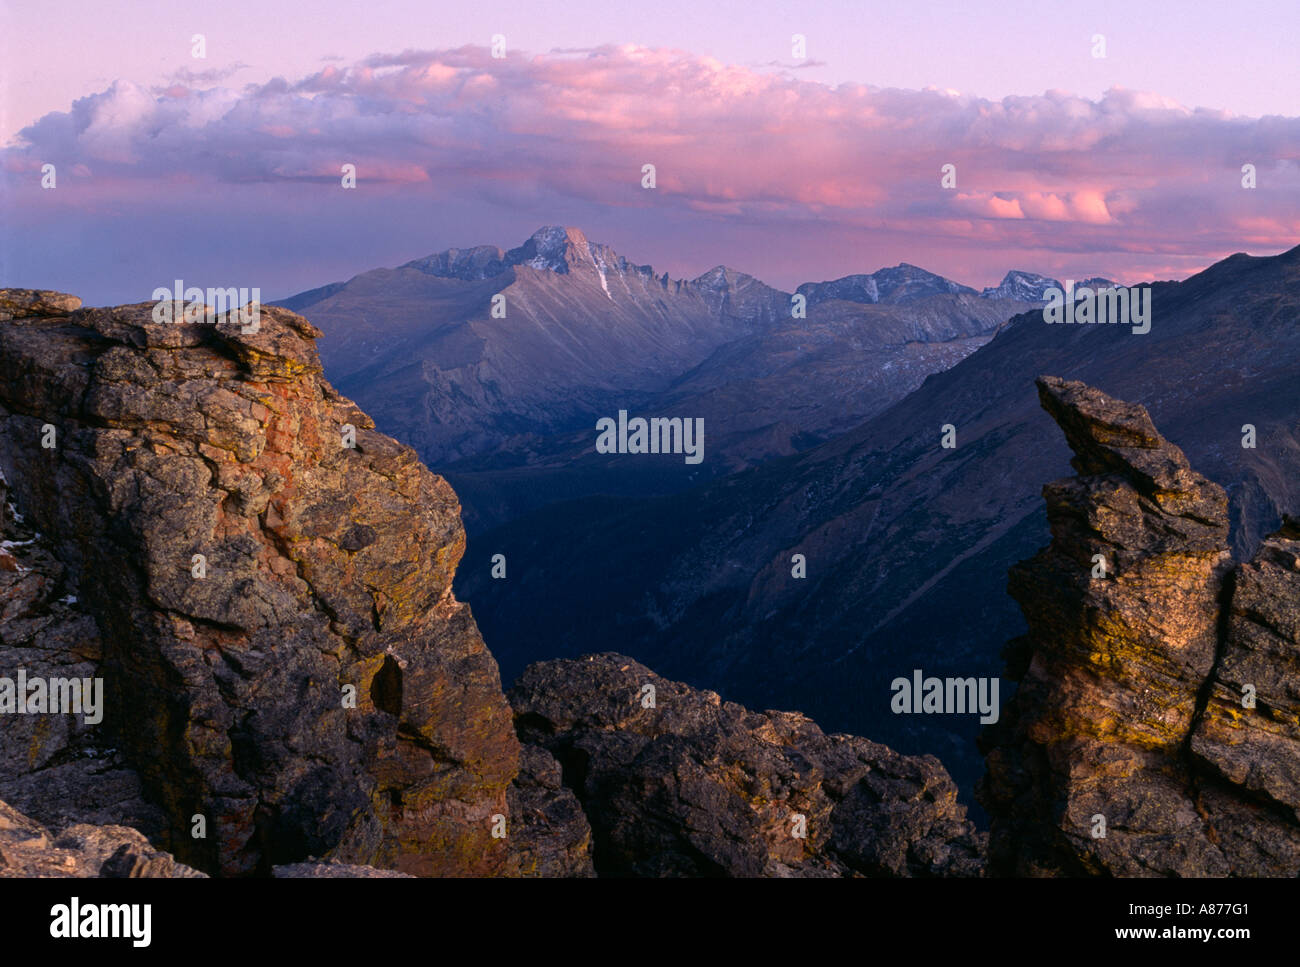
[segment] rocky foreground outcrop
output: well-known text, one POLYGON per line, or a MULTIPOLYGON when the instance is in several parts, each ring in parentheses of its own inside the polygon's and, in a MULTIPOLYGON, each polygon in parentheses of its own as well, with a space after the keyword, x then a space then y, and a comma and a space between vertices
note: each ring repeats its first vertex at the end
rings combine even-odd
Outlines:
MULTIPOLYGON (((49 827, 60 829, 79 824, 128 826, 152 838, 160 838, 168 825, 161 809, 145 800, 139 777, 97 724, 87 724, 83 715, 6 714, 0 720, 0 799, 49 827)), ((43 537, 32 529, 12 503, 6 479, 0 473, 0 691, 5 679, 16 684, 19 674, 44 680, 82 680, 96 676, 103 659, 103 646, 96 623, 78 597, 77 588, 43 537)))
MULTIPOLYGON (((5 666, 63 663, 104 680, 104 730, 139 776, 144 798, 161 811, 160 841, 186 863, 221 874, 269 873, 272 866, 317 856, 429 875, 525 873, 547 849, 524 834, 555 835, 523 824, 502 838, 521 754, 497 671, 467 608, 453 598, 450 581, 465 544, 455 494, 405 447, 374 431, 371 421, 323 380, 311 324, 289 311, 264 307, 255 327, 236 317, 168 324, 152 320, 153 304, 82 310, 73 296, 6 289, 0 297, 0 464, 27 527, 40 532, 57 565, 53 585, 75 589, 76 613, 60 614, 46 589, 30 587, 5 627, 5 666)), ((32 731, 20 772, 58 768, 78 754, 69 716, 38 716, 17 728, 32 731)), ((538 796, 532 780, 515 796, 538 796)), ((581 844, 569 872, 586 862, 581 844)))
MULTIPOLYGON (((121 825, 74 824, 56 834, 4 802, 0 802, 0 878, 142 878, 203 879, 205 874, 178 862, 168 853, 155 849, 139 830, 121 825)), ((271 876, 280 878, 410 878, 406 873, 334 862, 310 861, 274 867, 271 876)))
POLYGON ((861 737, 825 733, 807 717, 794 712, 752 712, 715 694, 662 678, 634 660, 614 653, 532 664, 509 694, 522 738, 555 754, 592 823, 596 867, 602 874, 648 876, 977 876, 983 873, 984 838, 967 819, 952 779, 933 756, 903 756, 861 737))
POLYGON ((167 853, 154 849, 139 831, 122 826, 101 826, 77 824, 56 835, 5 803, 0 802, 0 878, 46 878, 89 877, 112 878, 203 878, 204 874, 177 862, 167 853))
POLYGON ((1192 470, 1181 450, 1161 437, 1143 407, 1117 401, 1083 384, 1045 377, 1037 382, 1042 404, 1064 430, 1078 475, 1044 487, 1053 540, 1048 548, 1012 569, 1008 589, 1024 611, 1029 633, 1007 646, 1008 676, 1021 681, 1015 699, 982 738, 988 769, 980 795, 991 815, 990 872, 1001 875, 1063 875, 1296 876, 1300 868, 1300 532, 1293 521, 1265 541, 1252 562, 1235 567, 1229 552, 1227 499, 1222 488, 1192 470))

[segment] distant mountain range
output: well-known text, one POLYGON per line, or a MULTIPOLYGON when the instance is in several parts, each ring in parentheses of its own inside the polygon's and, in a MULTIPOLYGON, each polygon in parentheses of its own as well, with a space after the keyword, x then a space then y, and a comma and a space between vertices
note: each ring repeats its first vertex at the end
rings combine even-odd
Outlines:
POLYGON ((329 378, 456 486, 472 533, 501 524, 551 500, 595 493, 642 495, 676 492, 715 477, 809 449, 875 415, 984 344, 1007 319, 1039 301, 1051 279, 1022 272, 1010 272, 1001 286, 979 292, 909 264, 797 287, 806 302, 806 319, 791 294, 723 265, 685 282, 630 261, 576 229, 550 226, 508 252, 492 246, 450 250, 296 295, 278 304, 305 313, 328 334, 321 349, 329 378), (622 409, 639 414, 703 418, 707 429, 707 460, 699 468, 665 459, 634 466, 593 459, 594 421, 622 409))
MULTIPOLYGON (((810 305, 836 300, 868 304, 902 304, 937 295, 977 295, 975 290, 908 263, 902 263, 896 267, 880 269, 876 273, 852 275, 828 282, 801 284, 796 291, 806 297, 810 305)), ((1047 301, 1047 291, 1052 288, 1064 291, 1065 287, 1059 280, 1029 272, 1012 269, 998 286, 986 288, 977 294, 982 299, 1015 301, 1040 305, 1047 301)), ((1074 283, 1074 287, 1103 288, 1120 284, 1098 277, 1074 283)))
POLYGON ((1008 566, 1033 554, 1049 538, 1039 492, 1043 482, 1069 474, 1068 451, 1037 402, 1033 380, 1045 373, 1083 381, 1143 406, 1195 465, 1228 491, 1233 550, 1241 560, 1300 503, 1300 252, 1299 248, 1275 257, 1234 256, 1185 281, 1152 285, 1152 329, 1137 336, 1125 326, 1047 326, 1039 312, 1025 312, 999 328, 991 341, 947 370, 934 373, 904 399, 826 444, 678 495, 634 500, 597 497, 553 505, 472 540, 456 588, 472 605, 509 678, 531 657, 572 655, 612 645, 670 674, 705 684, 754 707, 805 708, 831 728, 867 734, 905 750, 939 754, 968 789, 979 767, 971 743, 977 724, 955 717, 893 716, 884 700, 891 680, 921 667, 927 674, 998 675, 1002 644, 1023 631, 1023 620, 1004 591, 1008 566), (490 580, 488 557, 499 552, 510 560, 510 580, 490 580), (807 579, 792 577, 794 554, 806 556, 807 579), (955 448, 941 447, 942 427, 955 426, 955 448), (1256 446, 1242 446, 1251 426, 1256 446))
MULTIPOLYGON (((1063 292, 1066 287, 1061 281, 1032 273, 1014 270, 1007 274, 998 286, 986 288, 980 293, 983 298, 1005 299, 1040 304, 1048 300, 1048 290, 1055 289, 1063 292)), ((1121 284, 1099 277, 1073 282, 1072 289, 1087 288, 1093 290, 1119 286, 1121 284)))

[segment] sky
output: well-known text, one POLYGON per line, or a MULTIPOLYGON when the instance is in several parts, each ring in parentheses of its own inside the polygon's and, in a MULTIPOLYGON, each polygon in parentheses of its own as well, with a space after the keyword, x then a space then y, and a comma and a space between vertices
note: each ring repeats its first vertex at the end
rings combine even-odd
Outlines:
POLYGON ((1011 268, 1076 279, 1098 274, 1128 282, 1184 277, 1237 250, 1271 255, 1300 241, 1300 3, 1264 2, 846 2, 466 3, 153 2, 131 4, 0 0, 0 284, 69 290, 91 304, 147 300, 157 285, 258 286, 267 300, 451 247, 517 245, 543 224, 573 225, 632 260, 689 279, 722 262, 784 288, 909 261, 973 286, 993 285, 1011 268), (356 189, 341 186, 342 165, 356 165, 356 189), (53 164, 55 187, 42 188, 43 166, 53 164), (643 187, 644 165, 655 165, 655 187, 643 187), (1256 188, 1243 187, 1243 165, 1252 165, 1256 188), (504 57, 492 57, 494 35, 504 35, 504 57))

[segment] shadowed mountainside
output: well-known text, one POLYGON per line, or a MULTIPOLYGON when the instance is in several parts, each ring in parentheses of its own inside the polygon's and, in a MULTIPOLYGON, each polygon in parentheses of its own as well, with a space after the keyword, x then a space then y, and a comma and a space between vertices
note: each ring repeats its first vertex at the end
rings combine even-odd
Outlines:
MULTIPOLYGON (((1003 590, 1007 567, 1033 554, 1048 535, 1038 487, 1066 470, 1069 451, 1035 403, 1034 378, 1045 371, 1080 380, 1143 405, 1204 473, 1227 489, 1231 548, 1243 559, 1300 504, 1300 248, 1275 257, 1234 256, 1185 281, 1153 285, 1151 330, 1140 335, 1121 325, 1046 325, 1040 312, 1020 315, 1001 328, 992 341, 872 420, 811 452, 779 460, 689 493, 644 500, 593 498, 557 505, 473 539, 457 580, 458 592, 476 606, 508 677, 538 656, 575 656, 616 639, 628 653, 670 675, 710 686, 747 705, 801 707, 828 727, 874 736, 903 751, 938 753, 968 790, 981 769, 972 745, 978 722, 892 714, 889 682, 918 668, 935 675, 995 675, 1002 642, 1023 632, 1024 622, 1003 590), (509 579, 491 579, 489 558, 507 555, 509 579), (807 579, 792 577, 794 554, 806 556, 807 579), (956 448, 941 447, 942 427, 954 425, 956 448), (1255 427, 1255 448, 1242 447, 1246 424, 1255 427)), ((627 466, 635 456, 608 457, 627 466)))

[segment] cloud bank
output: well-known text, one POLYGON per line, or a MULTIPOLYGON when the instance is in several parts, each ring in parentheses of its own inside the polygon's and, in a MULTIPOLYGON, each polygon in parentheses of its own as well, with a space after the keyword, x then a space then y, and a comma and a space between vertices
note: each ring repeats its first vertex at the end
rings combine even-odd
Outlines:
MULTIPOLYGON (((1300 242, 1300 118, 1246 118, 1186 107, 1154 94, 1114 88, 1096 102, 1058 91, 994 101, 947 91, 824 85, 799 79, 796 71, 737 67, 680 51, 609 45, 594 50, 492 58, 485 48, 405 52, 240 89, 204 85, 222 75, 194 75, 151 90, 120 81, 24 128, 21 144, 2 153, 6 204, 27 215, 66 206, 91 219, 128 209, 138 218, 203 208, 258 186, 276 186, 281 214, 341 203, 341 165, 355 164, 359 188, 377 196, 456 202, 459 217, 473 219, 473 204, 527 211, 526 222, 558 220, 533 211, 543 197, 580 210, 624 211, 640 225, 657 216, 719 233, 718 259, 744 261, 721 243, 739 231, 816 233, 836 247, 863 234, 892 241, 912 255, 927 248, 978 271, 995 251, 1004 268, 1023 266, 1029 253, 1094 253, 1100 267, 1131 266, 1126 278, 1155 272, 1188 256, 1201 263, 1234 250, 1276 251, 1300 242), (64 194, 56 201, 38 187, 43 163, 56 164, 64 194), (641 187, 644 164, 657 168, 654 191, 641 187), (1242 166, 1254 165, 1257 189, 1242 188, 1242 166), (941 187, 943 166, 955 166, 955 187, 941 187)), ((352 204, 351 218, 367 218, 365 205, 352 204)), ((1050 268, 1053 257, 1039 257, 1035 268, 1050 268)))

